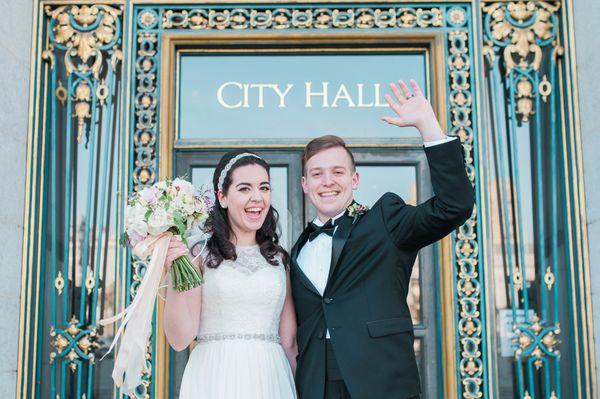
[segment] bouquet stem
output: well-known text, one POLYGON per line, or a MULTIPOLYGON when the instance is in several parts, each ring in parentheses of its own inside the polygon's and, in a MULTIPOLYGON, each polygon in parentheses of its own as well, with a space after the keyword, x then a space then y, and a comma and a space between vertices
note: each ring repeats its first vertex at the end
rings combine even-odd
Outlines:
POLYGON ((174 261, 170 271, 174 289, 179 292, 187 291, 201 285, 203 281, 199 272, 192 264, 188 257, 189 256, 181 256, 174 261))

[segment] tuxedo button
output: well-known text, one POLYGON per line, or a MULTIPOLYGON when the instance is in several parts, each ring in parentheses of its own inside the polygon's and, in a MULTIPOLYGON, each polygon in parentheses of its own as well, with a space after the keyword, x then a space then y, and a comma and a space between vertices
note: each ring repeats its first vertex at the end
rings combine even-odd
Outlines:
POLYGON ((324 334, 321 330, 321 332, 319 332, 318 336, 317 334, 318 339, 322 339, 324 338, 324 334))
POLYGON ((329 298, 327 297, 323 299, 323 302, 326 304, 330 304, 333 300, 333 298, 329 298))

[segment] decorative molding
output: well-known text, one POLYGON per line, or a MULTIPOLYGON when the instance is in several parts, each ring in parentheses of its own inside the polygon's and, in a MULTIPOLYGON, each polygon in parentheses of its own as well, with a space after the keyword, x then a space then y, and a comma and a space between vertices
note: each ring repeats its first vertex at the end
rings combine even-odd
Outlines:
POLYGON ((65 329, 57 329, 53 326, 50 327, 50 336, 53 338, 51 344, 57 351, 50 353, 50 361, 51 363, 58 359, 68 359, 70 369, 74 374, 77 370, 77 365, 83 361, 87 361, 93 364, 95 363, 95 357, 91 350, 96 347, 98 347, 96 327, 83 329, 79 328, 79 320, 73 315, 69 322, 69 326, 65 329))
MULTIPOLYGON (((50 62, 52 69, 55 65, 55 48, 64 51, 64 65, 67 79, 71 74, 75 75, 75 81, 68 92, 75 100, 74 108, 77 119, 77 141, 80 142, 85 130, 89 135, 90 128, 92 101, 99 101, 102 106, 110 91, 104 79, 100 77, 101 68, 105 67, 105 58, 109 57, 110 66, 116 72, 118 62, 123 60, 123 54, 120 48, 121 23, 119 18, 122 14, 122 7, 114 7, 106 5, 57 6, 56 7, 46 6, 45 11, 50 20, 49 34, 50 38, 50 43, 47 49, 42 52, 42 58, 50 62)), ((64 106, 67 94, 61 84, 56 93, 57 97, 64 106)))
MULTIPOLYGON (((479 244, 477 240, 477 222, 478 206, 476 205, 471 216, 464 225, 459 228, 454 243, 456 261, 457 291, 458 337, 459 341, 458 356, 460 380, 464 398, 479 398, 483 396, 484 371, 483 352, 483 323, 481 319, 482 293, 480 282, 479 244)), ((451 134, 460 137, 464 151, 467 174, 472 184, 477 187, 477 177, 474 156, 474 135, 472 123, 472 87, 471 56, 469 50, 469 37, 467 31, 457 30, 448 33, 448 63, 450 95, 451 134)))
POLYGON ((542 84, 531 76, 539 73, 543 57, 543 47, 557 46, 557 13, 560 7, 560 2, 530 1, 514 1, 510 2, 496 2, 483 6, 484 17, 484 27, 486 47, 485 51, 502 57, 506 76, 513 74, 516 81, 516 112, 520 115, 523 122, 527 122, 536 111, 534 105, 535 99, 542 91, 545 98, 552 88, 546 78, 542 84))
MULTIPOLYGON (((190 29, 194 30, 211 29, 332 29, 413 28, 440 27, 444 26, 444 15, 440 7, 425 7, 421 8, 407 7, 389 8, 385 9, 361 8, 293 8, 252 9, 238 8, 214 10, 216 9, 168 10, 163 13, 161 28, 166 29, 190 29)), ((150 10, 143 13, 150 18, 150 10)))

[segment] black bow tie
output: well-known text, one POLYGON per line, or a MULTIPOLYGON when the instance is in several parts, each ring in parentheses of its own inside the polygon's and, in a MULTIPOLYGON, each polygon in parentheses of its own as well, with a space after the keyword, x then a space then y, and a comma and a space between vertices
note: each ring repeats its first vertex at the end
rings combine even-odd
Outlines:
POLYGON ((332 236, 336 227, 330 218, 325 224, 321 226, 317 226, 315 223, 311 222, 310 225, 312 230, 309 234, 309 239, 307 240, 312 241, 322 233, 332 236))

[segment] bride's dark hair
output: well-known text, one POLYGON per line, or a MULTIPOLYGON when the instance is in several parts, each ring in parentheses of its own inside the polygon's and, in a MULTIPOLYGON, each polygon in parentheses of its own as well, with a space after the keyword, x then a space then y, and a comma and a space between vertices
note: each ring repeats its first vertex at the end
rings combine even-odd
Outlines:
MULTIPOLYGON (((223 260, 237 260, 235 246, 230 239, 233 233, 229 220, 227 210, 223 208, 217 199, 205 223, 205 231, 211 235, 207 243, 208 254, 206 266, 210 268, 217 268, 223 260)), ((277 233, 278 213, 271 205, 260 229, 256 231, 256 241, 264 258, 272 265, 278 265, 277 255, 281 256, 282 263, 287 267, 289 263, 289 255, 279 244, 279 237, 277 233)), ((254 164, 259 165, 265 169, 270 179, 270 168, 268 163, 261 158, 250 156, 244 156, 235 162, 226 175, 222 187, 223 194, 227 194, 232 182, 231 177, 234 170, 240 167, 254 164)), ((218 163, 213 176, 213 184, 215 195, 217 197, 219 176, 230 160, 242 153, 252 153, 246 150, 237 150, 225 154, 218 163)))

